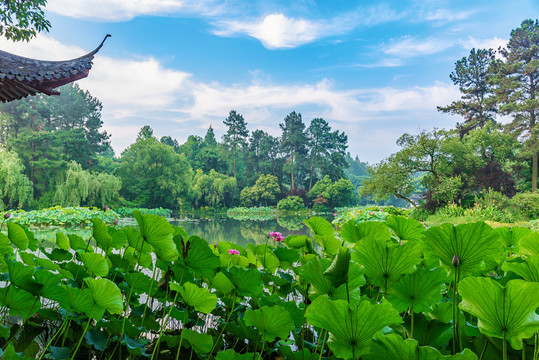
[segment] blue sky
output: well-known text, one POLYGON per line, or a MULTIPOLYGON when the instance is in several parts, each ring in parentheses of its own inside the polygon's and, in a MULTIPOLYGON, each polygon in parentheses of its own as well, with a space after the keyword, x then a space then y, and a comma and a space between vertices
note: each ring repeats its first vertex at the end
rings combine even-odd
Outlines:
POLYGON ((52 26, 49 33, 41 34, 29 43, 15 44, 0 39, 0 48, 20 55, 51 60, 74 58, 92 50, 107 33, 113 34, 96 57, 89 77, 78 84, 102 101, 104 126, 112 135, 112 145, 118 154, 134 140, 141 126, 151 124, 156 136, 170 135, 183 143, 190 134, 204 135, 210 123, 219 137, 225 132, 223 122, 232 108, 243 115, 250 130, 261 129, 279 136, 279 124, 290 111, 300 111, 307 126, 312 118, 323 117, 334 128, 348 133, 350 153, 369 163, 377 162, 399 149, 394 143, 403 132, 416 133, 422 129, 453 127, 459 118, 436 112, 436 105, 446 105, 459 97, 458 89, 450 83, 449 75, 456 61, 469 53, 472 48, 498 48, 507 42, 510 32, 526 18, 538 18, 539 4, 537 0, 506 0, 328 1, 197 0, 48 0, 46 11, 52 26))

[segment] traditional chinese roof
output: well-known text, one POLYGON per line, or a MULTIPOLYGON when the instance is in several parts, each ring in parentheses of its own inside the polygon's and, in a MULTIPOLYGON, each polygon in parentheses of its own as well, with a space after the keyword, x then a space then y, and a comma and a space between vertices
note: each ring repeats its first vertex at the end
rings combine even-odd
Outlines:
POLYGON ((34 95, 40 92, 49 95, 59 95, 59 92, 54 90, 55 88, 81 79, 87 77, 92 66, 92 61, 95 55, 103 45, 105 41, 110 35, 107 35, 95 50, 85 55, 75 59, 62 61, 46 61, 27 58, 19 56, 6 52, 0 50, 0 101, 5 102, 20 99, 29 95, 34 95))

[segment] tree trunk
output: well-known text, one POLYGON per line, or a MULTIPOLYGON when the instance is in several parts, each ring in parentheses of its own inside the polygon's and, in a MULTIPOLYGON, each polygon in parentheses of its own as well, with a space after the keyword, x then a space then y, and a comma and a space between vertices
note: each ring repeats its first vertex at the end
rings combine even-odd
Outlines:
POLYGON ((417 205, 410 199, 402 195, 398 194, 394 194, 395 197, 402 199, 408 202, 416 209, 417 209, 417 205))
POLYGON ((295 189, 294 176, 294 150, 292 147, 291 152, 291 190, 295 189))
POLYGON ((534 151, 532 158, 532 192, 533 192, 537 191, 538 171, 538 152, 536 151, 534 151))
POLYGON ((236 165, 236 144, 234 144, 233 149, 233 167, 234 177, 236 182, 236 186, 237 186, 237 182, 236 165))

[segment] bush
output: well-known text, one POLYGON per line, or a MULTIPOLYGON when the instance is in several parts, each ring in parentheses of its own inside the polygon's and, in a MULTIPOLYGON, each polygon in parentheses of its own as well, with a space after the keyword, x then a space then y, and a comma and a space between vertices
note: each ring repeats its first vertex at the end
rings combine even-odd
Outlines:
POLYGON ((480 195, 480 196, 476 198, 475 204, 480 206, 487 207, 491 206, 503 211, 504 210, 510 208, 510 200, 505 195, 490 188, 488 191, 483 190, 480 195))
POLYGON ((441 215, 449 217, 455 217, 464 216, 465 210, 465 209, 461 207, 454 203, 451 203, 446 206, 437 210, 435 215, 441 215))
POLYGON ((288 197, 283 199, 278 202, 277 208, 278 210, 287 211, 297 211, 304 210, 306 209, 302 199, 298 196, 290 196, 288 197))
POLYGON ((421 208, 415 208, 409 212, 409 216, 414 219, 420 221, 424 221, 431 215, 432 215, 428 210, 421 208))
POLYGON ((539 193, 535 192, 536 193, 526 192, 516 194, 511 200, 510 203, 520 214, 523 217, 530 220, 537 219, 539 218, 539 193))

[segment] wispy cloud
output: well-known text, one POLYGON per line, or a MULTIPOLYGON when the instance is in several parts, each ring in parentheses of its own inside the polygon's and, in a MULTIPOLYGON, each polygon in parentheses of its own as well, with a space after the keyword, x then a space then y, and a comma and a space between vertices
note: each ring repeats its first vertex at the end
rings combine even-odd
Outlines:
POLYGON ((425 39, 409 36, 404 36, 399 39, 393 39, 387 44, 382 45, 382 51, 386 54, 392 55, 401 58, 434 54, 443 51, 455 45, 452 40, 434 37, 430 37, 425 39))
POLYGON ((439 24, 443 24, 456 21, 464 20, 468 18, 478 12, 474 10, 468 11, 459 11, 452 9, 447 9, 443 8, 441 9, 437 9, 425 12, 424 19, 427 21, 431 21, 436 22, 439 24))
POLYGON ((477 39, 471 36, 466 40, 460 41, 461 46, 470 51, 472 48, 481 49, 489 49, 498 50, 499 47, 505 48, 509 40, 505 39, 496 37, 487 39, 477 39))

